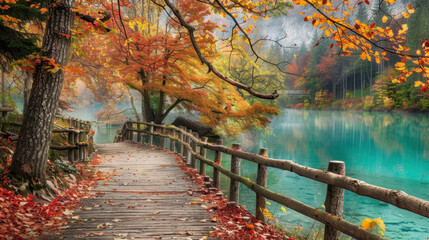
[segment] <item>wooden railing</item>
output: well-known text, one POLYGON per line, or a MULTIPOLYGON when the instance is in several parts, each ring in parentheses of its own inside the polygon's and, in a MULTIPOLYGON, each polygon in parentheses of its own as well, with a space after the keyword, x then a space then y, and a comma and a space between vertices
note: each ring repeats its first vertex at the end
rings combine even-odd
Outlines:
POLYGON ((345 189, 360 195, 376 199, 406 210, 429 218, 429 201, 423 200, 400 191, 384 188, 366 183, 360 180, 345 176, 345 169, 344 162, 336 161, 331 161, 327 171, 303 166, 289 160, 283 160, 268 158, 266 149, 261 149, 259 155, 240 151, 240 144, 234 144, 231 148, 223 146, 220 138, 215 145, 207 143, 207 138, 199 139, 197 134, 183 128, 139 122, 126 122, 123 128, 116 133, 115 142, 127 140, 133 141, 136 132, 138 142, 142 142, 142 134, 147 135, 146 143, 152 145, 154 136, 159 136, 161 140, 161 147, 165 148, 165 137, 170 139, 169 151, 176 152, 186 162, 190 163, 192 167, 197 168, 197 159, 200 163, 200 174, 205 175, 205 165, 213 166, 213 185, 220 189, 220 172, 231 178, 229 200, 237 203, 239 194, 239 183, 243 184, 256 193, 256 217, 260 220, 264 221, 263 209, 265 209, 266 199, 269 199, 294 210, 306 216, 325 224, 325 239, 339 239, 340 232, 357 239, 387 239, 383 237, 368 231, 343 219, 342 215, 345 189), (294 199, 267 189, 267 167, 271 167, 289 171, 310 179, 327 184, 327 193, 325 203, 326 211, 311 207, 294 199), (245 177, 240 176, 240 170, 241 158, 258 164, 257 178, 256 183, 245 177), (222 152, 231 156, 231 170, 227 170, 220 165, 222 158, 222 152), (206 148, 215 152, 214 161, 207 159, 206 154, 206 148), (175 142, 178 143, 177 150, 175 142), (199 147, 199 154, 196 148, 199 147))
MULTIPOLYGON (((56 116, 54 121, 60 122, 69 126, 69 128, 65 128, 60 125, 56 124, 54 129, 52 130, 52 134, 66 134, 65 138, 67 139, 62 146, 50 145, 50 150, 68 151, 67 157, 70 162, 82 161, 86 159, 93 150, 93 140, 92 125, 90 121, 84 121, 74 118, 64 118, 60 116, 56 116)), ((0 132, 0 136, 3 137, 8 136, 10 140, 14 141, 18 140, 18 135, 13 133, 6 130, 9 126, 21 127, 21 123, 17 122, 8 122, 5 120, 6 114, 4 114, 3 121, 1 122, 2 126, 2 131, 0 132)))

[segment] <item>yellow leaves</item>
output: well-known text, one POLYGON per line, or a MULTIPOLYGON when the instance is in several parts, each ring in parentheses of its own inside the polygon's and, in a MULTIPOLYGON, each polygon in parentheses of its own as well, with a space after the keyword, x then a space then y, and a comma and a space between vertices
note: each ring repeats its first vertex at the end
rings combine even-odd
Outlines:
POLYGON ((390 4, 393 4, 397 1, 395 0, 383 0, 386 2, 390 4))
POLYGON ((368 218, 365 218, 361 223, 361 227, 365 229, 365 230, 368 229, 373 230, 376 225, 376 222, 368 218))
POLYGON ((286 213, 287 213, 286 209, 282 206, 281 205, 281 210, 286 213))
POLYGON ((261 212, 263 213, 264 217, 271 220, 272 219, 274 219, 274 216, 270 213, 268 209, 264 208, 265 209, 260 208, 261 212))
POLYGON ((388 19, 387 16, 383 16, 382 18, 382 22, 385 23, 386 23, 388 19))
POLYGON ((395 68, 399 71, 402 71, 406 69, 405 64, 404 62, 398 62, 395 64, 395 68))
POLYGON ((330 29, 326 29, 328 30, 325 30, 325 35, 328 37, 330 37, 331 33, 330 29))
POLYGON ((306 16, 305 18, 304 16, 304 21, 308 21, 314 18, 311 16, 306 16))
POLYGON ((415 84, 415 87, 419 87, 423 85, 424 83, 420 81, 417 81, 413 84, 415 84))
POLYGON ((405 12, 401 12, 402 16, 405 18, 409 18, 410 14, 405 12))
POLYGON ((385 229, 385 225, 383 221, 380 217, 379 218, 369 219, 370 218, 365 218, 361 223, 361 227, 366 230, 367 229, 373 231, 376 226, 377 228, 377 233, 378 233, 383 236, 384 236, 385 229))
POLYGON ((401 29, 398 30, 398 35, 402 35, 406 33, 408 30, 408 25, 407 24, 403 24, 401 29))

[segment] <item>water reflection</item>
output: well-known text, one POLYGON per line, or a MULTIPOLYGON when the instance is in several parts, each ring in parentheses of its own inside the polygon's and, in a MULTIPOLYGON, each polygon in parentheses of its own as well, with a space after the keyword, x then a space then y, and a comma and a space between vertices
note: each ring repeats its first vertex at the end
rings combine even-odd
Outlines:
POLYGON ((105 124, 98 124, 96 123, 98 122, 93 122, 97 124, 95 127, 94 126, 95 130, 94 142, 99 144, 106 143, 112 143, 114 140, 117 130, 118 130, 123 127, 119 124, 113 124, 109 123, 105 124))

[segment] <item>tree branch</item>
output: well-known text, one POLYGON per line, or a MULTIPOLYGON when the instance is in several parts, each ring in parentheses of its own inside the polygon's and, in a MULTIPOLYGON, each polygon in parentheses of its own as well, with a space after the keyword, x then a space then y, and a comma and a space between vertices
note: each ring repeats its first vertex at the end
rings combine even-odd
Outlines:
MULTIPOLYGON (((75 12, 75 15, 81 19, 87 22, 89 22, 93 24, 95 20, 96 21, 105 22, 109 20, 112 16, 111 16, 110 12, 102 10, 99 10, 98 13, 104 16, 102 17, 104 18, 99 19, 92 17, 93 16, 83 14, 79 12, 75 12)), ((108 32, 112 31, 108 28, 103 26, 104 29, 108 32)))
POLYGON ((213 72, 216 76, 228 83, 238 88, 246 91, 250 94, 256 97, 266 99, 276 99, 279 95, 276 90, 271 94, 266 94, 260 93, 256 91, 250 87, 234 80, 228 77, 221 73, 203 56, 199 47, 196 42, 194 34, 195 28, 188 24, 184 19, 177 8, 168 0, 163 0, 166 4, 172 11, 179 21, 182 26, 186 28, 189 34, 190 39, 194 49, 202 63, 207 65, 209 72, 213 72))

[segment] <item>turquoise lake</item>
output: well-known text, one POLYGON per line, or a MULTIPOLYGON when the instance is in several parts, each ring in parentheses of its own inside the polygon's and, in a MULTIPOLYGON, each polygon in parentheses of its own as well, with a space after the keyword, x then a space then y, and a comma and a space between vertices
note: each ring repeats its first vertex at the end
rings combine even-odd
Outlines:
MULTIPOLYGON (((410 195, 429 200, 429 119, 427 114, 323 111, 286 109, 282 111, 280 117, 273 119, 269 129, 244 134, 236 139, 225 139, 224 145, 230 146, 234 143, 240 143, 243 149, 249 152, 258 153, 260 148, 267 148, 269 157, 279 159, 287 159, 312 168, 326 169, 330 160, 344 161, 346 165, 346 175, 379 186, 404 191, 410 195)), ((406 211, 391 205, 346 191, 345 197, 344 218, 357 225, 366 218, 381 218, 386 224, 386 237, 390 239, 420 239, 427 240, 429 236, 429 219, 406 211)), ((325 197, 326 185, 299 176, 291 172, 268 168, 268 188, 322 210, 325 197)), ((286 214, 275 202, 268 201, 272 204, 267 206, 271 213, 291 231, 298 231, 295 227, 303 227, 301 231, 305 235, 310 228, 314 232, 320 231, 320 224, 287 208, 286 214)), ((251 212, 255 211, 255 194, 242 185, 240 191, 240 203, 245 205, 251 212)), ((241 174, 255 181, 257 165, 243 160, 241 174)), ((106 142, 105 137, 110 134, 113 141, 114 131, 96 132, 98 142, 106 142)), ((229 185, 227 177, 222 177, 222 185, 225 190, 229 185)), ((222 165, 229 168, 230 158, 225 156, 222 165)))

